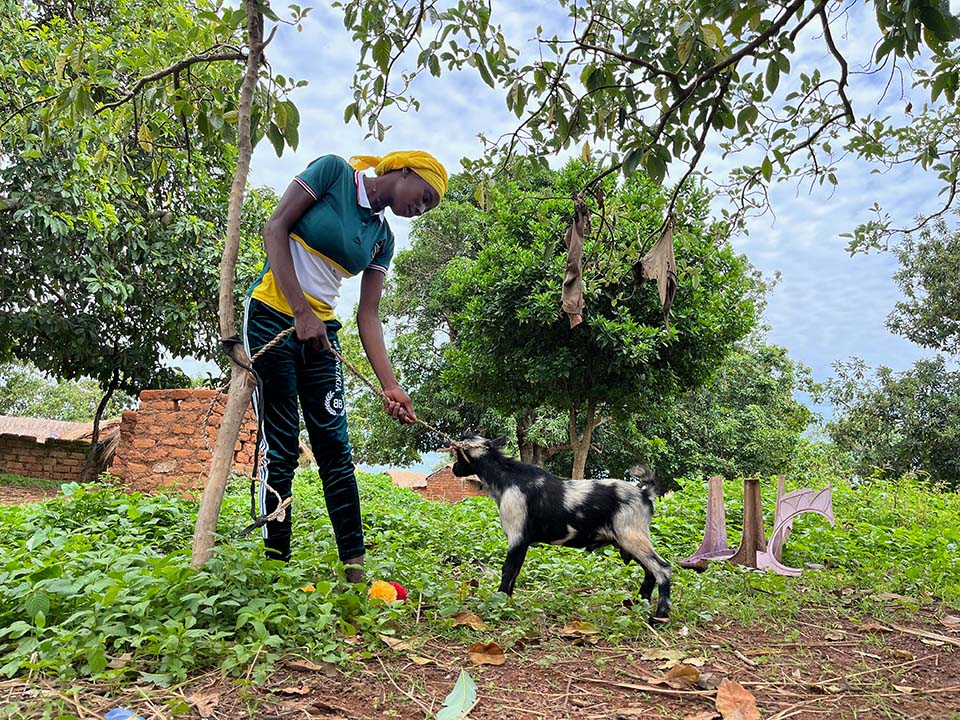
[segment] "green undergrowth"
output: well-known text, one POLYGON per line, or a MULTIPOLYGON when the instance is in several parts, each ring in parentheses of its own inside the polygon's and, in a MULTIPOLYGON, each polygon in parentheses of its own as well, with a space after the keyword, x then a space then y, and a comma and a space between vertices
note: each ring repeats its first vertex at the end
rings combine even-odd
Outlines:
POLYGON ((34 478, 15 474, 5 473, 0 473, 0 486, 33 487, 51 489, 59 489, 63 483, 58 481, 40 478, 34 478))
MULTIPOLYGON (((512 599, 496 592, 505 545, 492 500, 474 497, 452 505, 424 501, 409 490, 394 487, 385 476, 360 476, 368 551, 368 577, 399 581, 409 590, 408 603, 387 605, 368 602, 364 587, 344 583, 317 474, 303 471, 296 481, 295 560, 288 565, 262 559, 258 538, 237 539, 234 534, 247 523, 248 499, 242 486, 231 487, 225 500, 217 554, 201 571, 191 569, 189 552, 197 504, 177 497, 127 494, 112 485, 66 486, 60 498, 0 511, 0 676, 44 675, 172 684, 208 667, 262 682, 281 656, 291 653, 348 667, 359 656, 384 649, 379 634, 430 636, 454 643, 485 638, 509 648, 516 640, 552 635, 570 621, 590 621, 609 643, 650 641, 649 608, 638 599, 642 570, 624 566, 611 549, 590 554, 563 548, 532 548, 512 599), (450 625, 449 616, 462 609, 479 614, 489 627, 485 632, 450 625)), ((804 607, 834 607, 838 597, 852 598, 845 611, 882 617, 891 604, 874 596, 888 592, 954 608, 960 607, 960 571, 955 560, 960 542, 960 496, 935 492, 912 480, 878 481, 861 488, 833 478, 836 529, 819 516, 798 518, 783 558, 788 565, 816 564, 797 580, 715 563, 702 575, 678 568, 676 561, 694 551, 701 539, 706 501, 705 483, 688 480, 680 491, 659 500, 652 536, 660 554, 674 562, 673 622, 661 634, 726 620, 784 630, 804 607)), ((742 517, 742 487, 730 481, 725 488, 728 538, 735 546, 742 517)), ((776 482, 763 481, 767 530, 772 521, 776 482)), ((804 483, 819 488, 827 479, 804 483)))

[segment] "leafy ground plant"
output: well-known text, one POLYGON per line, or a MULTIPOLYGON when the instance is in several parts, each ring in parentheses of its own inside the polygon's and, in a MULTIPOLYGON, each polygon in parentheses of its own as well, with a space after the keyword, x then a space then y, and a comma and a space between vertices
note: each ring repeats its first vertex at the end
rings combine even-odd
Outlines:
MULTIPOLYGON (((676 568, 672 629, 658 634, 647 625, 648 607, 638 599, 642 571, 622 565, 612 550, 590 554, 554 547, 532 549, 512 600, 495 591, 505 547, 492 501, 474 497, 452 505, 425 501, 381 476, 360 476, 368 550, 368 576, 401 582, 410 593, 407 603, 376 603, 367 599, 365 587, 343 583, 318 477, 309 471, 298 475, 294 561, 288 565, 263 560, 258 539, 236 540, 233 535, 246 523, 245 487, 232 487, 223 512, 218 556, 198 572, 190 567, 189 547, 196 505, 183 497, 130 495, 113 486, 65 486, 63 496, 40 503, 0 508, 0 651, 0 673, 14 683, 26 680, 73 685, 89 682, 121 692, 125 687, 175 688, 209 670, 255 690, 296 655, 358 677, 380 658, 404 653, 395 641, 413 638, 434 644, 434 661, 478 640, 496 642, 513 658, 538 647, 530 665, 541 670, 599 642, 613 652, 639 657, 644 646, 680 643, 701 654, 724 644, 734 626, 797 642, 820 611, 848 625, 866 618, 894 623, 923 606, 942 614, 960 607, 960 573, 954 560, 960 543, 960 497, 935 492, 913 478, 856 485, 831 477, 805 479, 804 486, 833 485, 837 528, 816 517, 798 519, 784 558, 792 566, 815 565, 797 580, 715 563, 703 575, 676 568), (456 613, 472 613, 483 625, 454 620, 456 613)), ((677 561, 700 543, 707 492, 699 478, 659 501, 652 535, 662 555, 677 561)), ((739 481, 726 483, 728 535, 735 545, 743 512, 739 481)), ((771 521, 775 481, 763 481, 767 528, 771 521)))

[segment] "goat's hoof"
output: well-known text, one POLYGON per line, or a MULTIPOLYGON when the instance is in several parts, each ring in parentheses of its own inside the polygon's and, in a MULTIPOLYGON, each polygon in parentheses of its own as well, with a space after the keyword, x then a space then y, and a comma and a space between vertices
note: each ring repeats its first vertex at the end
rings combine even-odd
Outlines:
POLYGON ((652 615, 649 619, 649 624, 655 628, 661 626, 670 622, 669 616, 662 616, 652 615))

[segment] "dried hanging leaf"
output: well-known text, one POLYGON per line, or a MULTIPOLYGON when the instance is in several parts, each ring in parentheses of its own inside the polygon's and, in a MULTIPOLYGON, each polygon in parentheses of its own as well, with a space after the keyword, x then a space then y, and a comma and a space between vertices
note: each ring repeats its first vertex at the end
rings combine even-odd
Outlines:
POLYGON ((216 692, 211 692, 200 692, 190 695, 189 700, 192 704, 201 718, 205 720, 211 717, 219 704, 220 694, 216 692))
POLYGON ((474 642, 468 649, 468 658, 476 665, 501 665, 505 663, 505 658, 503 650, 497 643, 493 642, 486 643, 474 642))
POLYGON ((716 708, 724 720, 760 720, 760 715, 754 695, 736 681, 724 679, 718 688, 716 700, 716 708))
POLYGON ((462 625, 468 626, 476 630, 485 630, 487 627, 483 620, 475 614, 470 612, 462 611, 451 616, 452 624, 454 627, 462 625))
POLYGON ((666 674, 658 678, 650 678, 649 683, 657 685, 667 685, 674 689, 687 689, 696 684, 700 676, 699 670, 689 665, 679 663, 671 668, 666 674))

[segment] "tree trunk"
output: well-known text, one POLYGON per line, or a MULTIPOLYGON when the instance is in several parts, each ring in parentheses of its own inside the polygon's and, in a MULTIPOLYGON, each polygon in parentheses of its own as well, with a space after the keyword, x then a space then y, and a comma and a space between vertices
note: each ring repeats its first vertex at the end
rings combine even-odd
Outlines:
POLYGON ((80 475, 80 483, 89 482, 89 476, 93 469, 94 463, 97 453, 97 447, 99 442, 100 428, 100 423, 107 404, 119 385, 119 371, 114 369, 112 377, 98 405, 93 422, 91 445, 90 449, 87 454, 83 468, 80 475))
POLYGON ((600 424, 601 419, 597 417, 597 409, 595 401, 590 400, 587 404, 587 411, 582 433, 577 431, 577 412, 575 407, 571 407, 570 414, 570 444, 574 454, 573 464, 571 474, 571 479, 583 479, 585 474, 585 466, 591 446, 593 431, 600 424))
MULTIPOLYGON (((263 51, 263 20, 256 0, 245 0, 248 37, 248 54, 238 108, 238 159, 232 185, 228 211, 227 234, 220 266, 219 314, 221 337, 227 338, 237 334, 234 314, 234 280, 239 245, 241 211, 252 152, 251 131, 251 107, 263 51)), ((217 523, 241 423, 255 385, 248 372, 236 364, 232 364, 229 392, 198 514, 193 541, 192 565, 198 567, 205 563, 212 554, 217 523)), ((249 362, 241 346, 235 346, 235 352, 242 361, 249 362)))

